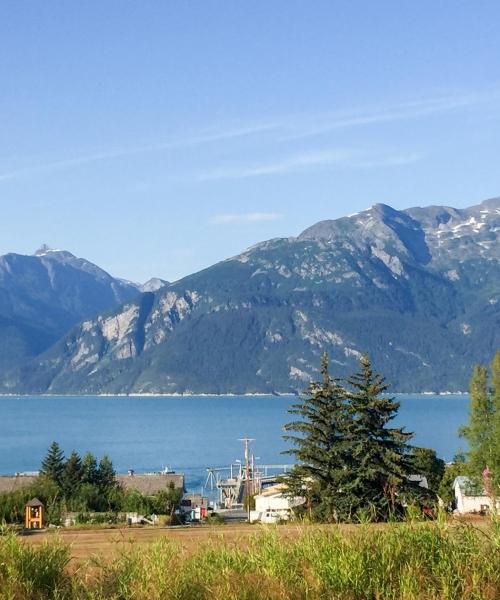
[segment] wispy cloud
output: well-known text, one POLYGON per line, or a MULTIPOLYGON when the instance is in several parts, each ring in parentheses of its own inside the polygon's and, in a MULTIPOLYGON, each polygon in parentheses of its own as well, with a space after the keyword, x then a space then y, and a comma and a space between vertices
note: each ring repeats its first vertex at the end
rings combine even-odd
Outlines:
POLYGON ((373 156, 350 149, 335 149, 324 151, 309 152, 277 159, 272 159, 267 162, 262 162, 258 164, 244 164, 219 168, 202 172, 196 175, 196 179, 203 181, 225 179, 237 179, 271 175, 277 175, 335 166, 351 168, 369 168, 399 166, 414 163, 422 157, 417 153, 393 155, 379 155, 373 156))
MULTIPOLYGON (((339 129, 357 128, 397 121, 404 121, 428 117, 437 114, 449 113, 491 103, 497 103, 500 98, 500 91, 492 90, 487 92, 446 95, 397 103, 380 107, 358 107, 353 109, 322 113, 274 116, 268 119, 245 124, 218 129, 210 128, 150 144, 107 149, 10 170, 0 173, 0 182, 55 171, 76 168, 84 165, 150 153, 160 152, 183 147, 193 147, 220 142, 225 142, 258 136, 260 141, 277 144, 284 141, 295 140, 324 135, 339 129)), ((265 164, 245 167, 223 168, 210 170, 200 179, 216 179, 232 177, 247 177, 272 173, 283 173, 312 165, 332 164, 342 159, 334 153, 328 155, 320 152, 265 164)))
POLYGON ((375 168, 394 167, 414 164, 422 159, 422 155, 418 153, 410 153, 408 154, 396 154, 384 156, 378 156, 370 158, 368 157, 364 159, 363 158, 353 161, 350 165, 346 165, 354 168, 367 169, 375 168))
MULTIPOLYGON (((487 93, 472 93, 441 96, 397 103, 383 107, 358 107, 353 110, 319 114, 314 116, 298 115, 289 121, 288 130, 280 139, 285 140, 305 138, 328 133, 337 129, 367 126, 391 122, 412 120, 443 113, 448 113, 486 103, 498 101, 500 97, 500 91, 495 90, 487 93)), ((283 121, 282 126, 286 125, 283 121)))
POLYGON ((274 174, 281 174, 321 165, 329 165, 345 161, 352 152, 343 150, 336 150, 311 152, 255 164, 223 167, 199 173, 197 177, 200 180, 226 179, 243 178, 274 174))
POLYGON ((72 158, 53 161, 24 168, 12 170, 8 172, 0 173, 0 181, 18 178, 23 176, 60 170, 81 166, 91 163, 131 156, 157 152, 184 147, 195 146, 259 134, 273 129, 277 126, 272 123, 261 123, 227 130, 213 131, 203 131, 198 134, 164 141, 154 144, 120 148, 111 150, 86 154, 72 158))
POLYGON ((245 223, 256 223, 268 221, 275 221, 282 218, 284 216, 280 213, 268 212, 250 212, 252 213, 230 214, 222 214, 213 216, 210 220, 210 223, 218 225, 223 225, 245 223))

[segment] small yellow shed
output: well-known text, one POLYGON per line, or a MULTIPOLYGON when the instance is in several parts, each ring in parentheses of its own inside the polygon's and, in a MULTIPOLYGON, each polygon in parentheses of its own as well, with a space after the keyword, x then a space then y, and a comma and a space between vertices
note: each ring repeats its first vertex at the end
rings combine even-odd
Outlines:
POLYGON ((38 498, 34 498, 25 505, 25 529, 39 529, 43 528, 45 519, 45 508, 42 502, 38 498))

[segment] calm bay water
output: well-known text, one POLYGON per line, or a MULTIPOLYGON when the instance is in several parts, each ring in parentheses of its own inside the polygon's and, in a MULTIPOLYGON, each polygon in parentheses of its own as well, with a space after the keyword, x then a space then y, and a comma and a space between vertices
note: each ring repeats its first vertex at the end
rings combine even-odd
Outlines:
MULTIPOLYGON (((74 449, 82 454, 88 450, 99 456, 107 452, 119 473, 133 467, 137 472, 161 470, 165 465, 185 474, 188 489, 199 488, 205 480, 207 467, 227 466, 236 459, 242 459, 242 444, 237 439, 247 436, 255 439, 253 449, 261 464, 290 463, 291 459, 279 453, 287 447, 281 438, 283 425, 290 420, 286 410, 297 398, 268 396, 178 397, 73 397, 0 397, 0 474, 37 470, 50 443, 56 439, 67 454, 74 449)), ((458 438, 457 429, 467 421, 468 396, 437 396, 403 395, 398 398, 402 404, 395 423, 415 433, 414 444, 434 448, 443 459, 450 460, 465 443, 458 438)))

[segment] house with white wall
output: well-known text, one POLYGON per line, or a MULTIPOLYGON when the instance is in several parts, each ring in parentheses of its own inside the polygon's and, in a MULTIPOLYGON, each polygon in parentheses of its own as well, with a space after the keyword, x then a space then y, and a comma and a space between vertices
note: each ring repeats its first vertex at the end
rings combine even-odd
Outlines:
POLYGON ((305 498, 301 497, 291 497, 286 495, 286 484, 278 484, 263 490, 260 494, 255 496, 255 510, 251 511, 250 520, 254 522, 259 521, 263 523, 274 523, 280 520, 288 520, 292 515, 292 510, 297 507, 305 503, 305 498))
MULTIPOLYGON (((492 511, 492 499, 483 488, 478 490, 474 487, 470 479, 465 476, 457 476, 454 482, 454 490, 456 510, 457 514, 469 514, 471 513, 482 514, 492 511)), ((500 499, 497 499, 496 506, 497 510, 500 510, 500 499)))

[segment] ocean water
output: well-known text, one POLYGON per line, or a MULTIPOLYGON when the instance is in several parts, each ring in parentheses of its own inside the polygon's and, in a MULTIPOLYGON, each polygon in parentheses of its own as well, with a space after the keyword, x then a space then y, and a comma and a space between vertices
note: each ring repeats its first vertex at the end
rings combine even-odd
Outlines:
MULTIPOLYGON (((108 453, 118 472, 125 472, 130 468, 143 472, 160 470, 166 466, 185 474, 188 490, 198 490, 205 481, 208 467, 225 467, 237 459, 243 460, 243 446, 238 438, 253 437, 252 449, 260 464, 286 464, 293 461, 280 453, 288 447, 282 438, 284 424, 291 419, 286 410, 296 397, 254 396, 138 397, 134 396, 79 397, 71 396, 0 397, 0 474, 37 470, 51 442, 56 440, 68 455, 73 449, 82 454, 89 450, 98 456, 108 453)), ((397 398, 402 404, 394 423, 415 433, 414 444, 435 449, 442 458, 449 461, 457 451, 465 448, 464 441, 458 438, 458 428, 467 422, 468 397, 463 395, 435 396, 423 395, 402 395, 397 398)))

